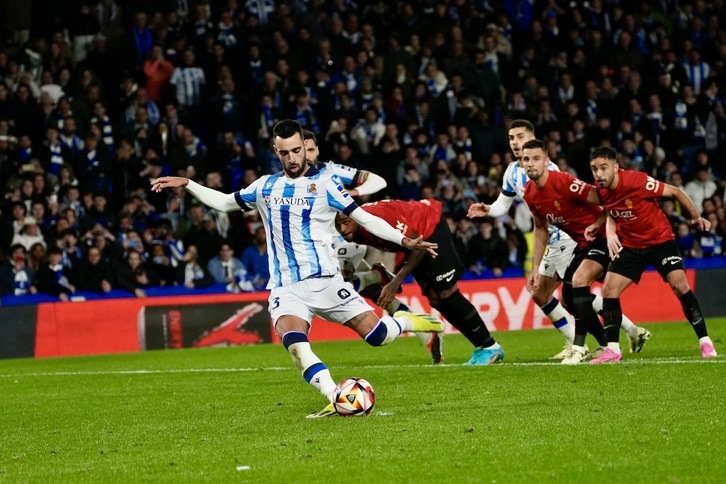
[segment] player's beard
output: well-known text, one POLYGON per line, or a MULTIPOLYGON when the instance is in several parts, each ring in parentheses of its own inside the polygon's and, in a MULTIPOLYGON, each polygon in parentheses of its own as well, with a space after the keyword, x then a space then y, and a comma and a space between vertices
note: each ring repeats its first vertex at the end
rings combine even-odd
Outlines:
POLYGON ((297 172, 293 174, 289 171, 289 166, 284 170, 286 174, 289 178, 296 178, 302 176, 305 171, 307 163, 307 161, 305 153, 303 151, 303 155, 302 159, 299 164, 299 168, 297 172))

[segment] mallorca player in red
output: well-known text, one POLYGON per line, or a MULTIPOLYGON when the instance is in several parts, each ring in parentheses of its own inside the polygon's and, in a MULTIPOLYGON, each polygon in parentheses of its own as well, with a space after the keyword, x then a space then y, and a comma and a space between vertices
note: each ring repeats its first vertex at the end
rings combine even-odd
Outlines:
POLYGON ((621 354, 617 336, 622 312, 619 298, 623 291, 634 282, 638 282, 647 265, 653 265, 680 300, 684 313, 697 335, 703 359, 718 356, 707 331, 706 323, 697 299, 688 283, 683 262, 670 225, 657 200, 662 197, 674 197, 691 216, 690 223, 702 230, 709 230, 711 223, 700 216, 691 199, 682 190, 654 179, 643 172, 619 169, 616 152, 611 147, 595 148, 590 157, 590 166, 597 185, 601 203, 606 207, 608 215, 607 239, 609 252, 612 259, 603 287, 605 332, 608 339, 608 348, 601 356, 590 363, 620 362, 621 354))
MULTIPOLYGON (((457 256, 450 230, 442 214, 442 203, 434 199, 409 202, 398 200, 384 200, 361 205, 365 211, 380 217, 402 234, 419 234, 425 241, 438 241, 438 257, 422 257, 414 251, 405 251, 406 257, 392 280, 383 287, 377 304, 383 308, 395 297, 403 281, 412 274, 433 307, 437 310, 476 347, 467 365, 487 365, 502 360, 504 356, 503 348, 492 337, 477 310, 460 292, 457 283, 464 271, 464 266, 457 256)), ((395 246, 373 235, 346 215, 336 216, 336 228, 346 241, 373 246, 381 250, 401 252, 395 246)))
POLYGON ((595 188, 567 173, 546 169, 549 162, 545 143, 534 138, 523 145, 521 162, 529 179, 525 187, 523 197, 533 215, 534 225, 533 270, 527 284, 535 289, 539 281, 539 264, 544 255, 548 232, 548 226, 552 224, 568 234, 577 244, 563 278, 563 298, 575 317, 575 336, 571 351, 562 361, 563 364, 577 364, 585 360, 586 356, 595 357, 600 356, 607 344, 603 329, 592 307, 592 297, 589 286, 596 280, 602 280, 609 263, 605 227, 601 224, 593 242, 585 239, 585 230, 606 215, 598 205, 599 201, 595 188), (597 338, 601 348, 590 354, 584 341, 589 330, 597 338))

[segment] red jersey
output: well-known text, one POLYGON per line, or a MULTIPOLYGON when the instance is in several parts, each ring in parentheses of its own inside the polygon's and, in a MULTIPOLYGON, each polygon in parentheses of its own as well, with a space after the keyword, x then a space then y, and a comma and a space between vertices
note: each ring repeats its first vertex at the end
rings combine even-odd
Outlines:
POLYGON ((669 241, 675 239, 670 223, 661 209, 657 199, 662 196, 665 188, 664 184, 642 172, 620 169, 618 173, 618 185, 613 189, 598 189, 599 196, 609 213, 617 223, 617 233, 623 246, 628 248, 641 249, 669 241))
MULTIPOLYGON (((365 211, 381 218, 405 236, 411 237, 414 232, 426 240, 432 235, 442 216, 442 205, 440 201, 424 199, 419 201, 385 200, 365 204, 361 206, 365 211)), ((360 226, 360 230, 355 236, 353 241, 360 244, 370 245, 379 249, 394 252, 403 251, 402 246, 380 239, 360 226)))
MULTIPOLYGON (((591 244, 584 238, 585 229, 593 223, 602 214, 602 209, 598 206, 587 201, 588 194, 594 187, 564 172, 549 171, 547 180, 542 188, 538 188, 533 181, 529 180, 526 184, 523 196, 531 212, 536 216, 546 219, 548 223, 556 226, 568 234, 577 243, 579 248, 583 248, 591 244)), ((605 237, 605 224, 603 224, 598 233, 598 237, 605 237)))

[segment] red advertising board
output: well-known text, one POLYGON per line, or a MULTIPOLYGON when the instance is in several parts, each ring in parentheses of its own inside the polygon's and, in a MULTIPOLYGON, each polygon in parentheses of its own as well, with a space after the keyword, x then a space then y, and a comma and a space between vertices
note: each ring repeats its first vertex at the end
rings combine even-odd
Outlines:
MULTIPOLYGON (((131 352, 140 351, 144 346, 144 336, 140 330, 140 322, 155 306, 163 306, 167 312, 176 307, 239 303, 240 308, 251 302, 257 302, 267 310, 267 293, 236 294, 163 297, 156 298, 101 300, 67 303, 46 303, 38 305, 35 347, 35 357, 42 357, 131 352)), ((525 279, 511 279, 466 281, 460 282, 460 291, 475 305, 492 331, 528 330, 550 327, 549 322, 535 305, 525 287, 525 279)), ((684 320, 680 303, 656 272, 646 272, 640 284, 627 289, 622 298, 623 311, 636 323, 684 320)), ((316 318, 310 336, 312 341, 355 339, 359 336, 348 328, 316 318)), ((432 312, 427 300, 422 296, 417 285, 405 285, 400 297, 414 311, 432 312)), ((689 270, 687 274, 691 287, 695 289, 695 271, 689 270)), ((272 342, 280 342, 273 331, 271 337, 272 342)), ((211 326, 227 323, 222 319, 211 326)), ((599 293, 599 287, 594 287, 594 292, 599 293)), ((244 343, 247 338, 237 338, 244 343)), ((269 335, 262 339, 268 341, 269 335)))
MULTIPOLYGON (((527 291, 524 278, 461 281, 459 285, 461 292, 479 311, 491 331, 509 331, 548 328, 552 327, 549 321, 535 304, 527 291)), ((644 273, 639 285, 632 285, 622 296, 622 310, 634 323, 647 323, 685 320, 679 301, 672 292, 669 285, 662 280, 656 271, 649 271, 644 273)), ((357 334, 339 326, 316 318, 310 336, 311 341, 322 340, 357 338, 357 334)), ((398 296, 415 312, 427 312, 438 315, 437 311, 433 310, 415 283, 403 286, 403 292, 398 296)), ((691 288, 695 288, 695 271, 687 270, 687 277, 691 288)), ((595 285, 592 292, 599 295, 601 286, 595 285)), ((559 298, 559 290, 554 294, 559 298)))

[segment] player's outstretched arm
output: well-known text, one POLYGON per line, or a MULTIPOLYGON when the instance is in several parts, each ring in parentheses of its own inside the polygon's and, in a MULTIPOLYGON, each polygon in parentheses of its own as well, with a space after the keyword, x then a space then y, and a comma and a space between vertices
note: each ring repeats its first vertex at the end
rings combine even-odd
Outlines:
POLYGON ((405 248, 410 250, 419 251, 425 251, 429 253, 432 257, 436 257, 438 255, 435 249, 438 249, 438 244, 425 241, 422 236, 419 236, 415 238, 404 237, 401 244, 405 248))
POLYGON ((384 220, 367 212, 360 207, 356 207, 348 216, 358 223, 371 233, 380 238, 400 245, 405 248, 412 250, 426 250, 434 257, 438 256, 435 250, 438 246, 437 244, 424 241, 422 237, 412 239, 403 235, 392 227, 384 220))
POLYGON ((664 188, 663 197, 673 197, 687 210, 690 216, 689 223, 697 227, 698 230, 708 231, 711 227, 711 222, 701 216, 690 197, 681 189, 672 185, 665 184, 664 188))
POLYGON ((377 174, 364 170, 360 170, 356 179, 357 185, 353 188, 347 190, 350 195, 354 197, 374 194, 388 186, 386 180, 377 174))
POLYGON ((509 196, 502 192, 494 203, 490 205, 483 203, 472 204, 468 210, 467 217, 472 218, 488 216, 497 217, 507 214, 512 205, 514 200, 514 196, 509 196))
POLYGON ((203 186, 187 178, 181 177, 161 177, 151 181, 153 192, 160 192, 166 188, 171 188, 182 187, 197 199, 206 205, 218 211, 225 212, 237 211, 241 209, 233 193, 229 194, 225 194, 216 190, 203 186))
POLYGON ((470 218, 484 217, 488 215, 490 208, 490 206, 482 202, 480 203, 475 203, 470 206, 468 210, 467 217, 470 218))

